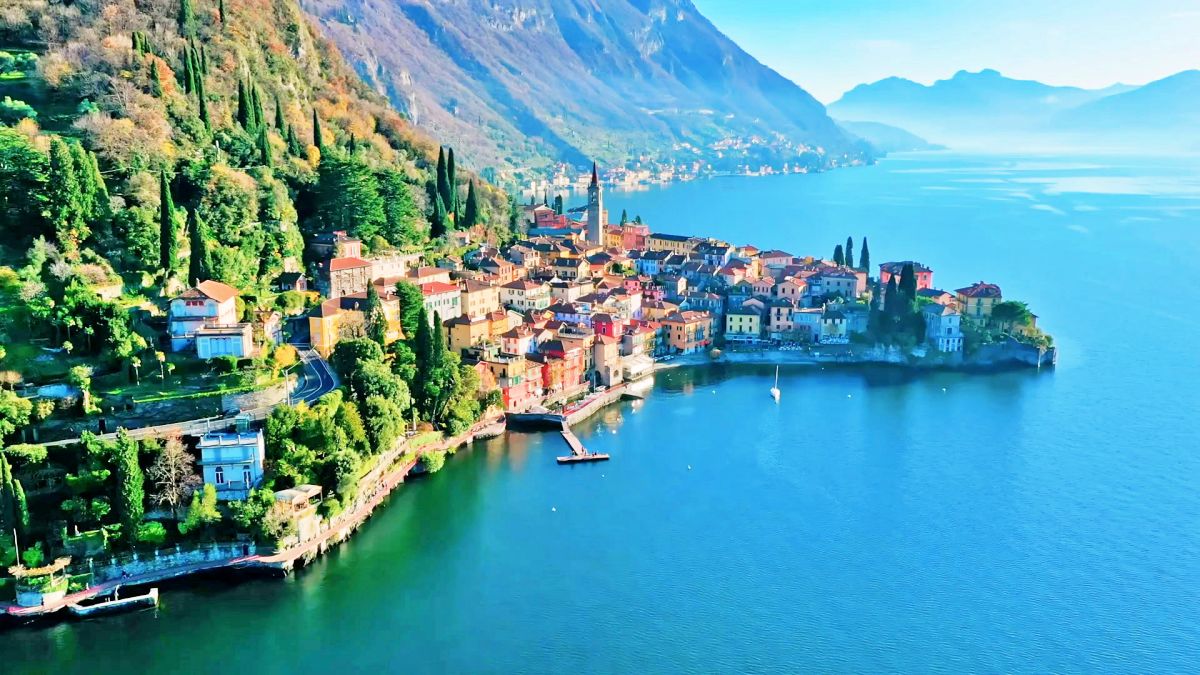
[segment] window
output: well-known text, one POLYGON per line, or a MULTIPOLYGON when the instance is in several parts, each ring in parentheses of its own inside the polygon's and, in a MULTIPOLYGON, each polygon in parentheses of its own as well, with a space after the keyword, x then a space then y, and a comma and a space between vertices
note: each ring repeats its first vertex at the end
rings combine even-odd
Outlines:
POLYGON ((248 469, 243 469, 243 481, 245 486, 250 487, 252 480, 251 475, 251 471, 248 469))
POLYGON ((217 466, 215 469, 214 481, 217 485, 221 485, 225 483, 224 472, 224 466, 217 466))

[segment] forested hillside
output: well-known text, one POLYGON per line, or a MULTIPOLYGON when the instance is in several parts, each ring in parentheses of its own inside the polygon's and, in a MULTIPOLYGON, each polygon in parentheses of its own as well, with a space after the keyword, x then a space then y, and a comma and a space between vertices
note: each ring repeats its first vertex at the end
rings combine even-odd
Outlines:
POLYGON ((75 329, 87 326, 88 340, 74 340, 75 355, 130 355, 128 308, 161 309, 162 298, 199 279, 219 279, 265 304, 270 281, 283 271, 304 271, 305 238, 318 230, 348 229, 373 250, 429 246, 431 216, 436 235, 456 225, 500 237, 509 217, 504 194, 480 183, 475 210, 464 209, 469 176, 460 171, 455 199, 464 213, 455 222, 453 206, 432 201, 432 159, 439 149, 363 85, 292 0, 128 0, 63 3, 17 0, 0 11, 0 193, 2 344, 47 337, 54 346, 75 329), (124 282, 115 299, 102 291, 124 282))

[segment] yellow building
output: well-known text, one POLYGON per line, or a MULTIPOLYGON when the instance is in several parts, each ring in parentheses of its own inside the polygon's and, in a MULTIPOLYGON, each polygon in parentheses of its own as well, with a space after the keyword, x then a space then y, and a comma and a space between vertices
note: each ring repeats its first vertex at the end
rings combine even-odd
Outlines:
POLYGON ((725 333, 727 338, 737 340, 758 339, 762 334, 762 313, 755 308, 742 306, 744 307, 729 311, 726 315, 725 333))
POLYGON ((340 302, 337 298, 323 302, 309 314, 310 341, 314 349, 324 357, 329 358, 338 340, 341 320, 340 302))
POLYGON ((491 323, 486 316, 473 316, 462 315, 444 322, 448 349, 455 353, 461 353, 465 350, 482 345, 490 341, 491 335, 491 323))
POLYGON ((694 249, 699 243, 695 238, 681 235, 675 235, 660 233, 652 233, 648 239, 648 249, 652 251, 668 251, 672 253, 683 254, 685 255, 694 249))
POLYGON ((994 306, 1003 300, 1000 286, 980 281, 970 286, 956 290, 956 296, 961 314, 966 317, 978 320, 990 317, 994 306))
POLYGON ((708 312, 700 311, 684 311, 665 318, 662 322, 667 334, 667 345, 674 352, 685 354, 697 352, 702 350, 711 344, 712 326, 712 318, 708 312))
POLYGON ((471 317, 478 317, 486 315, 501 308, 499 287, 488 283, 472 280, 467 280, 462 283, 460 307, 462 312, 471 317))

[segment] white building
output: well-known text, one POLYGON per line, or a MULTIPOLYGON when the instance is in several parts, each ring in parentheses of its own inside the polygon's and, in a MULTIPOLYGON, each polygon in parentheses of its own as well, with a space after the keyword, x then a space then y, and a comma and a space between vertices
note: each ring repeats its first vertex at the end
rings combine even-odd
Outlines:
POLYGON ((228 285, 212 280, 207 280, 173 298, 170 303, 168 328, 173 351, 181 351, 194 347, 196 343, 196 334, 201 328, 237 326, 238 322, 236 303, 237 291, 228 285))
POLYGON ((259 485, 262 479, 265 448, 262 432, 243 432, 239 433, 209 433, 199 438, 197 446, 201 454, 200 465, 202 469, 204 483, 214 485, 220 500, 238 500, 247 498, 250 489, 259 485))
POLYGON ((926 329, 926 341, 940 352, 958 352, 963 350, 963 335, 961 329, 961 315, 957 308, 938 304, 928 304, 922 310, 922 315, 925 321, 926 329))

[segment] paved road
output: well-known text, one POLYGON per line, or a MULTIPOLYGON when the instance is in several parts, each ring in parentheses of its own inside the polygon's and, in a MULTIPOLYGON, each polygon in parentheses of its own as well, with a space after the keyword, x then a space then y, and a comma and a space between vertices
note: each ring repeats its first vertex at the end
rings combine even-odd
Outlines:
MULTIPOLYGON (((297 345, 303 367, 298 374, 290 398, 291 402, 305 401, 312 403, 339 386, 338 378, 329 365, 318 353, 304 345, 297 345)), ((209 417, 173 423, 126 430, 131 438, 167 437, 181 435, 197 435, 212 430, 218 430, 231 427, 239 414, 249 414, 255 420, 265 419, 279 404, 248 410, 242 410, 229 415, 209 417)), ((58 446, 79 443, 79 437, 41 443, 46 446, 58 446)), ((116 439, 116 433, 97 435, 102 439, 116 439)))

